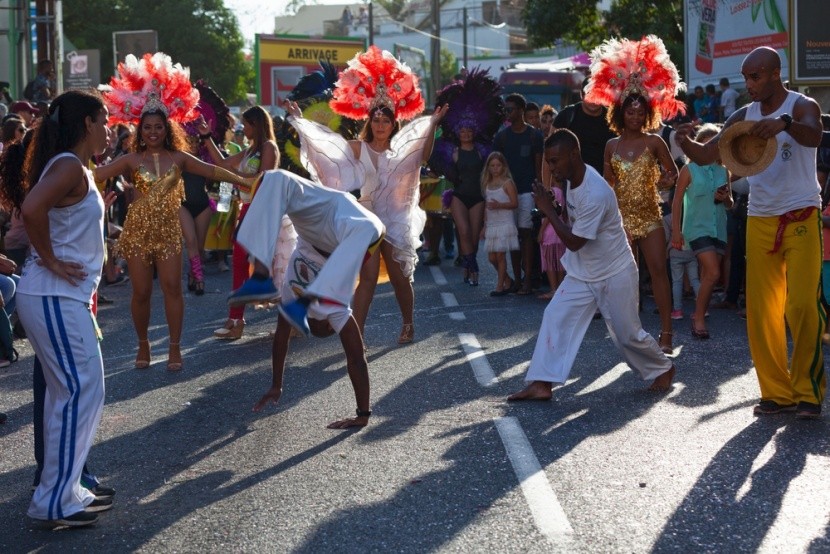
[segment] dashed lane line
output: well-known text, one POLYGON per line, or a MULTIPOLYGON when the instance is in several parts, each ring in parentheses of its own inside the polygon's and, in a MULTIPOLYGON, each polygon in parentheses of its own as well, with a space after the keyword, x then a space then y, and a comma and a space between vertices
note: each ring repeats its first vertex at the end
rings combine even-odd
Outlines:
POLYGON ((440 295, 443 303, 445 307, 458 307, 459 305, 458 301, 455 294, 447 292, 441 292, 440 295))
POLYGON ((479 343, 474 334, 462 333, 458 336, 468 362, 472 368, 477 381, 481 385, 485 387, 491 386, 497 382, 496 377, 479 343))
POLYGON ((430 272, 436 285, 447 285, 448 281, 441 270, 439 266, 429 266, 430 272))
POLYGON ((571 552, 575 551, 574 532, 559 501, 548 480, 521 426, 515 417, 504 417, 493 420, 502 441, 538 530, 555 546, 554 551, 571 552))

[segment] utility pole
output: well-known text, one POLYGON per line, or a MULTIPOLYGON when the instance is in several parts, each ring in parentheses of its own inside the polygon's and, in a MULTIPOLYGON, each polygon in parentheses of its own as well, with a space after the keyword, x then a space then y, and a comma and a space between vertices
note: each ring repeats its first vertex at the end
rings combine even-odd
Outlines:
POLYGON ((441 84, 440 49, 440 34, 441 30, 440 9, 440 0, 432 0, 433 25, 433 29, 431 41, 431 72, 432 90, 430 96, 434 101, 441 84))
POLYGON ((468 66, 468 25, 468 9, 464 5, 463 10, 462 18, 463 22, 463 67, 466 69, 468 66))
POLYGON ((368 38, 369 46, 374 45, 374 31, 373 8, 373 3, 369 1, 368 6, 368 38))

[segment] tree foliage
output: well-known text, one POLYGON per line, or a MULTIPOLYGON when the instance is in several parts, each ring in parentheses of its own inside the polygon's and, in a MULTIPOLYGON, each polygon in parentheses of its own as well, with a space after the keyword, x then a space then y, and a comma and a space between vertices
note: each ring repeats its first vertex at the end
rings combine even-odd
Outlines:
POLYGON ((609 11, 598 10, 596 0, 528 0, 523 15, 530 44, 534 47, 548 47, 564 42, 573 43, 588 52, 605 39, 612 37, 622 37, 637 39, 648 34, 654 34, 663 39, 672 59, 682 74, 684 65, 683 10, 683 0, 613 0, 609 11))
POLYGON ((192 80, 204 79, 231 104, 242 101, 248 91, 252 90, 254 73, 252 65, 244 59, 242 51, 244 43, 236 18, 221 0, 157 0, 150 2, 139 0, 87 0, 82 3, 66 3, 64 10, 64 25, 66 36, 80 49, 101 49, 102 77, 106 82, 112 73, 113 47, 112 32, 151 29, 157 31, 159 49, 172 57, 174 61, 190 68, 192 80))

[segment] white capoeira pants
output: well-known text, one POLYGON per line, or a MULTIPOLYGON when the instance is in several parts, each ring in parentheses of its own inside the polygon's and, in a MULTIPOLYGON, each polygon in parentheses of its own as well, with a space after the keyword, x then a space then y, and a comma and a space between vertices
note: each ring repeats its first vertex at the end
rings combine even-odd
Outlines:
POLYGON ((236 239, 251 255, 268 265, 274 253, 281 229, 283 215, 289 216, 299 237, 330 255, 314 281, 306 289, 306 295, 332 300, 346 306, 350 304, 356 282, 367 250, 383 236, 384 226, 376 216, 361 206, 351 194, 332 190, 283 170, 273 170, 265 173, 239 229, 236 239))
POLYGON ((636 266, 632 263, 628 268, 605 280, 596 282, 585 282, 567 275, 551 300, 544 313, 540 331, 525 381, 539 381, 561 384, 567 380, 580 345, 597 309, 601 311, 612 339, 628 365, 638 372, 644 381, 654 379, 671 368, 672 363, 661 350, 656 340, 643 329, 638 312, 638 274, 636 266))
POLYGON ((94 495, 80 485, 81 473, 100 421, 104 402, 104 382, 103 363, 95 326, 89 306, 79 301, 63 297, 17 294, 17 310, 30 342, 42 365, 46 386, 44 410, 44 464, 39 485, 33 495, 28 511, 30 517, 42 520, 60 519, 81 511, 95 499, 94 495))

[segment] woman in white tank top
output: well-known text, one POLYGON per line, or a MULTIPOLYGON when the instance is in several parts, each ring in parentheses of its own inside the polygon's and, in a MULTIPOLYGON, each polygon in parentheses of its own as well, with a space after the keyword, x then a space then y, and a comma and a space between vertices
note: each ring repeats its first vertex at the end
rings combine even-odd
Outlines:
POLYGON ((100 96, 95 92, 69 91, 55 99, 36 131, 26 164, 29 170, 26 196, 20 209, 31 244, 31 252, 25 264, 17 294, 17 309, 35 353, 42 366, 47 389, 43 411, 44 455, 40 482, 33 495, 28 511, 30 517, 60 525, 79 526, 94 523, 97 519, 95 512, 111 507, 111 500, 102 500, 80 485, 81 473, 101 416, 104 398, 103 362, 98 344, 98 331, 90 307, 100 276, 104 255, 103 219, 104 203, 87 168, 90 158, 103 152, 107 145, 107 111, 100 96))

